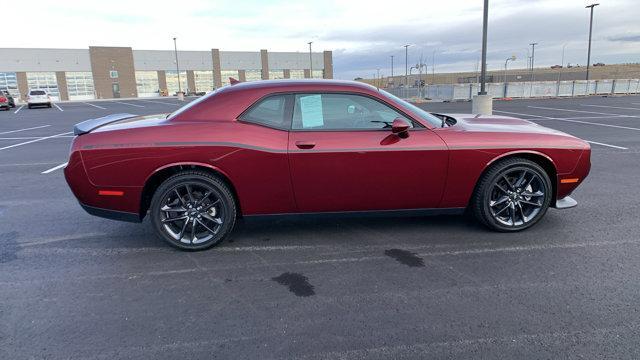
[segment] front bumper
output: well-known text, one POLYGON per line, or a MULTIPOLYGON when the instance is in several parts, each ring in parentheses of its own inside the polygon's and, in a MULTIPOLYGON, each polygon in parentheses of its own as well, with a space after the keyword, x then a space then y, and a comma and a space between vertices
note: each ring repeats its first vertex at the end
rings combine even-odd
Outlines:
POLYGON ((577 201, 569 196, 566 196, 566 197, 556 200, 555 204, 553 206, 554 208, 559 209, 564 209, 571 208, 577 206, 577 201))

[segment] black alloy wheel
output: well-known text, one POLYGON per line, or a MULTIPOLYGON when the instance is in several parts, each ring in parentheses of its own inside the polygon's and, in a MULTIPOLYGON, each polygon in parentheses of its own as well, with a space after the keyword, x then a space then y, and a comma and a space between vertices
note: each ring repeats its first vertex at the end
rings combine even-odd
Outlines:
POLYGON ((475 216, 484 224, 492 229, 506 232, 523 230, 532 226, 544 216, 551 202, 553 189, 548 175, 539 165, 526 159, 512 158, 497 163, 482 177, 477 187, 473 202, 475 216))
POLYGON ((150 208, 151 220, 158 235, 174 247, 187 250, 202 250, 218 244, 232 231, 236 218, 236 206, 234 198, 228 186, 218 178, 208 173, 200 171, 186 171, 175 175, 163 182, 154 194, 150 208))

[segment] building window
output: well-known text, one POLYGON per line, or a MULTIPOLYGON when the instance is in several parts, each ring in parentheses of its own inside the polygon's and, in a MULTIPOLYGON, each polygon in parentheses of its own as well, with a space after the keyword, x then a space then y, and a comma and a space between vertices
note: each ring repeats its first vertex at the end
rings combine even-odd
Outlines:
POLYGON ((214 83, 213 75, 213 71, 194 71, 195 89, 196 92, 206 92, 211 91, 215 88, 214 83))
POLYGON ((269 73, 269 79, 284 79, 284 71, 282 70, 270 70, 269 73))
POLYGON ((111 79, 115 79, 119 77, 118 72, 117 70, 112 70, 108 73, 110 73, 110 77, 111 79))
POLYGON ((157 71, 135 71, 136 82, 138 95, 140 97, 152 97, 159 96, 159 88, 158 75, 157 71))
POLYGON ((290 70, 290 78, 293 79, 302 79, 305 77, 304 74, 304 70, 290 70))
POLYGON ((179 77, 180 79, 180 90, 178 84, 178 75, 177 71, 173 70, 165 70, 168 95, 172 95, 176 94, 179 90, 186 92, 187 88, 187 78, 186 71, 180 71, 179 77))
POLYGON ((26 73, 27 83, 29 90, 36 89, 41 89, 47 91, 51 97, 55 98, 55 100, 59 100, 59 90, 56 77, 55 72, 30 72, 26 73))
POLYGON ((221 72, 221 82, 223 86, 231 84, 230 83, 229 78, 233 78, 237 80, 241 80, 239 78, 239 74, 238 70, 224 70, 222 71, 221 72))
POLYGON ((262 80, 262 70, 245 70, 245 80, 248 81, 253 81, 262 80))
POLYGON ((322 79, 324 76, 324 71, 322 70, 313 70, 312 78, 317 78, 322 79))
POLYGON ((0 72, 0 90, 7 91, 16 99, 20 97, 19 90, 17 84, 16 72, 0 72))
POLYGON ((66 77, 69 100, 80 100, 95 99, 94 84, 91 72, 66 72, 66 77))

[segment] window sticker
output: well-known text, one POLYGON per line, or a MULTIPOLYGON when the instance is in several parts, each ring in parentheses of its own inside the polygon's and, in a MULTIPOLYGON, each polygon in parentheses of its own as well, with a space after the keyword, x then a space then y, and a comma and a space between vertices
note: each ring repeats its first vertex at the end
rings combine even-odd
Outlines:
POLYGON ((321 95, 309 95, 300 97, 300 101, 301 115, 303 128, 308 128, 321 127, 324 125, 323 116, 322 102, 321 95))

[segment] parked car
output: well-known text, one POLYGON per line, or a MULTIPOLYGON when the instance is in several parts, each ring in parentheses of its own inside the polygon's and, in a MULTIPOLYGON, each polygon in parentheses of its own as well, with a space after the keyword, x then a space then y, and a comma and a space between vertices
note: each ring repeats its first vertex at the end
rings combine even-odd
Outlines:
POLYGON ((50 96, 46 90, 38 89, 33 89, 28 92, 26 99, 27 101, 27 105, 29 109, 33 108, 35 106, 46 106, 50 108, 52 107, 52 100, 50 96))
POLYGON ((589 173, 591 149, 588 143, 573 136, 513 117, 460 114, 433 114, 372 86, 360 82, 321 80, 270 80, 225 86, 169 114, 145 116, 118 114, 85 121, 76 125, 68 163, 64 171, 67 182, 83 208, 91 214, 119 220, 139 222, 148 215, 157 234, 171 245, 182 249, 199 250, 218 244, 228 236, 239 217, 319 213, 381 212, 389 216, 400 213, 461 213, 468 208, 482 224, 495 231, 512 232, 529 228, 540 220, 550 206, 561 209, 575 206, 577 202, 569 196, 589 173))
POLYGON ((15 108, 16 107, 14 98, 13 97, 8 91, 4 90, 2 91, 0 91, 0 96, 2 96, 6 98, 10 107, 13 108, 15 108))
POLYGON ((594 63, 593 66, 596 67, 605 66, 605 64, 601 62, 597 62, 599 63, 594 63))
POLYGON ((15 107, 15 104, 13 102, 13 98, 9 95, 5 94, 4 92, 0 92, 0 109, 7 110, 9 110, 13 107, 15 107))
POLYGON ((564 67, 561 65, 554 65, 549 68, 553 69, 561 69, 564 67))

